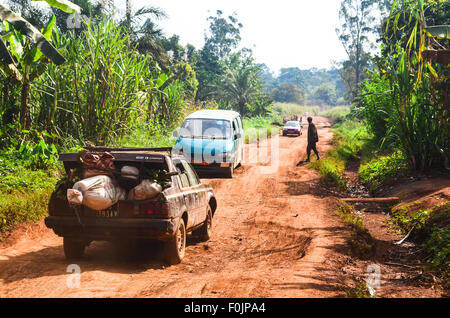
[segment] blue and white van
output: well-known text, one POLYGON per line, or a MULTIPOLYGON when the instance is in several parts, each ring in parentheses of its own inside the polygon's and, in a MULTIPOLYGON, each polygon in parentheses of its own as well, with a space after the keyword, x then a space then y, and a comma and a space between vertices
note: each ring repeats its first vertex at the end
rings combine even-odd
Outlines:
POLYGON ((242 120, 240 114, 234 111, 222 110, 200 110, 186 117, 180 130, 173 135, 178 138, 173 151, 178 154, 183 154, 186 159, 190 162, 198 173, 216 173, 225 174, 231 178, 235 168, 239 166, 243 160, 244 138, 242 120))

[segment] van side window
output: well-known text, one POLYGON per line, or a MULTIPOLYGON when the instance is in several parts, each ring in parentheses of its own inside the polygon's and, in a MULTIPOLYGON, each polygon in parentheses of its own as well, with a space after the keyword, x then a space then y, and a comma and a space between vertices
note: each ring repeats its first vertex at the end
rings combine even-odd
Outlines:
POLYGON ((186 188, 190 186, 189 181, 188 174, 185 168, 182 163, 183 162, 177 162, 176 161, 175 166, 179 174, 177 177, 177 181, 180 187, 182 188, 186 188))
POLYGON ((238 117, 237 119, 240 131, 242 132, 243 130, 243 126, 241 118, 242 117, 238 117))

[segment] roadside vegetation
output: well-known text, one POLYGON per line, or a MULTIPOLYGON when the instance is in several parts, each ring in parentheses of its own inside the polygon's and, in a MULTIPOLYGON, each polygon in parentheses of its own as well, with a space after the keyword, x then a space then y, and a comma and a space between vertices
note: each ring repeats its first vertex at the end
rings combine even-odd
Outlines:
POLYGON ((338 214, 343 222, 350 228, 351 236, 347 239, 347 243, 349 247, 349 254, 357 257, 365 259, 371 257, 375 252, 375 241, 368 230, 364 225, 364 222, 361 216, 357 215, 356 211, 351 205, 341 202, 338 210, 338 214))
POLYGON ((35 169, 36 163, 36 158, 16 151, 11 150, 0 154, 0 192, 2 195, 0 197, 0 241, 3 239, 1 233, 11 229, 17 225, 26 222, 31 222, 39 220, 47 214, 47 209, 50 196, 61 172, 61 167, 57 164, 53 162, 48 162, 46 166, 41 166, 41 169, 35 169))
MULTIPOLYGON (((351 108, 347 110, 337 108, 321 113, 333 119, 334 147, 319 161, 312 162, 310 166, 318 171, 324 184, 346 190, 345 180, 342 176, 349 161, 356 160, 360 163, 358 174, 360 181, 373 195, 383 186, 412 174, 419 175, 433 170, 448 176, 450 151, 450 120, 447 91, 449 80, 449 63, 439 55, 448 48, 450 18, 442 12, 448 12, 450 5, 448 1, 395 1, 381 11, 383 18, 379 21, 378 38, 382 44, 380 55, 373 57, 363 51, 352 51, 357 47, 363 47, 368 40, 364 33, 370 32, 368 26, 375 20, 370 18, 369 10, 377 7, 382 8, 382 4, 377 2, 343 0, 341 8, 341 18, 347 22, 340 31, 340 38, 344 46, 348 48, 349 60, 344 62, 341 75, 348 88, 347 92, 352 98, 351 108), (359 26, 365 27, 360 38, 346 36, 355 32, 359 26), (355 3, 365 4, 358 9, 355 3)), ((430 208, 418 209, 413 205, 397 208, 391 211, 392 226, 409 235, 409 239, 420 245, 429 270, 444 278, 444 286, 448 291, 450 252, 449 204, 446 202, 430 208)), ((351 227, 352 233, 348 243, 354 254, 369 252, 372 247, 361 219, 356 216, 350 207, 343 205, 339 211, 342 220, 351 227)))
POLYGON ((409 238, 423 247, 423 251, 422 255, 428 265, 429 270, 433 271, 445 278, 447 291, 450 287, 449 283, 450 275, 450 230, 448 227, 450 223, 450 200, 425 209, 420 208, 422 202, 416 202, 406 205, 401 205, 391 211, 391 224, 405 234, 409 234, 409 238))
POLYGON ((337 107, 330 108, 320 112, 320 115, 323 116, 329 117, 334 123, 341 122, 343 121, 350 112, 350 107, 348 106, 335 106, 337 107))
POLYGON ((357 120, 348 120, 342 123, 335 124, 332 129, 334 136, 332 141, 333 147, 318 161, 312 161, 309 166, 318 171, 321 177, 321 181, 325 186, 336 187, 342 190, 346 190, 346 181, 343 176, 347 163, 351 160, 360 160, 360 158, 368 155, 369 149, 371 147, 370 140, 370 135, 363 123, 357 120))

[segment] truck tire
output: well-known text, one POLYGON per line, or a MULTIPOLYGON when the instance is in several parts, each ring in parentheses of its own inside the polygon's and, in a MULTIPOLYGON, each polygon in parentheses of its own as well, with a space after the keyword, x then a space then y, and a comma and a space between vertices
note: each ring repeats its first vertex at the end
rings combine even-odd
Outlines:
POLYGON ((78 259, 83 257, 86 245, 84 242, 71 239, 71 238, 64 237, 63 240, 63 245, 64 253, 67 259, 78 259))
POLYGON ((203 242, 207 241, 211 238, 212 228, 212 211, 210 206, 208 203, 207 212, 207 216, 205 221, 201 228, 198 228, 200 229, 194 231, 193 234, 199 238, 203 242))
POLYGON ((184 257, 186 244, 186 230, 184 220, 180 219, 179 225, 174 237, 170 240, 165 243, 164 249, 165 249, 164 253, 164 257, 167 262, 171 265, 179 264, 184 257))

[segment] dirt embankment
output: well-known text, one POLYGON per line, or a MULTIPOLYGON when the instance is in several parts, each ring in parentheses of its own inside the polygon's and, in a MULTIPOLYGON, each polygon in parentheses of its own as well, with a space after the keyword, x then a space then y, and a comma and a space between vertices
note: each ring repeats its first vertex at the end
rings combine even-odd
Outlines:
MULTIPOLYGON (((305 166, 296 166, 297 162, 305 156, 306 134, 300 137, 287 137, 277 136, 254 145, 246 145, 246 160, 232 179, 204 179, 203 181, 212 185, 217 196, 218 206, 214 219, 212 239, 205 243, 196 242, 194 238, 189 238, 185 258, 181 264, 168 267, 161 261, 161 249, 157 246, 139 246, 129 255, 124 255, 107 242, 94 242, 87 249, 85 258, 77 263, 81 270, 79 288, 70 288, 67 283, 71 278, 67 267, 71 263, 65 260, 62 247, 62 240, 44 227, 43 222, 33 225, 24 225, 0 246, 0 297, 337 297, 345 295, 340 287, 351 282, 354 275, 365 275, 365 269, 347 254, 346 238, 349 234, 348 230, 339 220, 335 213, 338 201, 332 193, 319 185, 319 175, 305 166), (345 271, 347 267, 354 268, 353 276, 345 271)), ((315 121, 319 131, 320 141, 317 148, 322 153, 329 148, 332 137, 326 118, 316 117, 315 121)))

